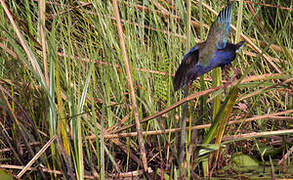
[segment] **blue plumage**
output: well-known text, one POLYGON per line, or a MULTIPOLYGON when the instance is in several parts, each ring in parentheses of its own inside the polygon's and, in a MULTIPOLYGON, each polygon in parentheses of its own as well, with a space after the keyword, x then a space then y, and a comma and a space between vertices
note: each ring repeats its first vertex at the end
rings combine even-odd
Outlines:
POLYGON ((217 67, 223 67, 226 65, 231 65, 231 62, 235 59, 236 55, 240 48, 244 45, 244 41, 242 41, 237 44, 232 44, 228 42, 230 31, 230 27, 232 16, 232 3, 220 12, 217 18, 210 28, 207 39, 206 41, 195 46, 191 48, 189 52, 185 54, 179 67, 176 72, 175 76, 173 80, 174 90, 176 91, 186 85, 190 85, 197 77, 202 75, 217 67))

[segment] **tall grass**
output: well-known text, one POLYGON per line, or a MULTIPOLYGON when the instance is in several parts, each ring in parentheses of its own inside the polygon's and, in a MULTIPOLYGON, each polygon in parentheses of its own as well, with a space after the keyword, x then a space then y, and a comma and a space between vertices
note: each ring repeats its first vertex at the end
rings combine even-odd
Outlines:
MULTIPOLYGON (((292 99, 293 63, 292 10, 285 10, 277 7, 293 8, 293 4, 278 1, 272 2, 276 7, 248 3, 244 0, 234 4, 232 24, 237 24, 236 32, 231 31, 231 41, 235 39, 235 43, 243 39, 248 42, 232 64, 243 73, 241 81, 235 80, 225 93, 222 84, 228 79, 222 78, 221 69, 217 69, 194 82, 189 90, 189 96, 185 98, 183 92, 173 92, 172 77, 187 50, 204 38, 216 15, 224 6, 223 2, 188 1, 189 5, 182 1, 118 1, 119 15, 121 19, 123 35, 134 91, 129 88, 129 78, 121 45, 112 1, 78 2, 52 2, 47 1, 39 6, 37 1, 1 1, 0 12, 0 46, 1 136, 1 158, 0 168, 6 169, 15 176, 29 161, 34 160, 31 169, 25 168, 18 177, 34 179, 45 178, 57 179, 63 176, 72 179, 104 179, 108 177, 140 176, 146 178, 156 178, 160 176, 173 179, 179 178, 217 175, 221 174, 220 168, 224 166, 224 157, 228 157, 237 152, 243 152, 256 157, 269 157, 264 150, 257 149, 253 146, 261 141, 266 149, 278 134, 290 133, 286 136, 279 136, 284 139, 283 144, 274 144, 282 153, 270 154, 273 160, 280 160, 289 149, 292 120, 293 98, 292 99), (184 103, 188 104, 186 134, 182 142, 185 153, 181 169, 179 165, 181 122, 184 103), (217 150, 218 159, 213 171, 207 171, 213 167, 208 162, 208 156, 217 150), (139 141, 135 127, 140 122, 143 141, 139 141), (40 156, 35 156, 49 140, 51 149, 45 149, 40 156), (146 151, 146 163, 143 159, 140 143, 144 144, 146 151), (137 105, 137 118, 133 107, 134 98, 137 105), (246 138, 235 136, 234 140, 229 139, 230 135, 242 135, 246 138), (150 167, 153 173, 146 173, 146 167, 150 167), (256 131, 260 133, 255 136, 247 134, 256 131), (42 10, 46 18, 39 16, 42 10), (214 145, 213 139, 217 139, 218 145, 214 145), (232 120, 238 120, 236 126, 232 120), (157 113, 163 110, 167 113, 157 113), (274 136, 269 137, 271 132, 274 136), (218 133, 213 132, 218 129, 218 133)), ((288 158, 281 161, 290 165, 291 160, 288 158)), ((229 77, 233 76, 233 70, 229 70, 229 77)))

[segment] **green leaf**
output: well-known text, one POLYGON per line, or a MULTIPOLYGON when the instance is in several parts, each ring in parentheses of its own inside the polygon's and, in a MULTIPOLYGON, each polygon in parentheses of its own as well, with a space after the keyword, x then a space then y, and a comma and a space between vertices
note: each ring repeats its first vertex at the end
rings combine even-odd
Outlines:
POLYGON ((202 147, 201 148, 199 151, 198 155, 201 156, 205 155, 219 149, 221 147, 223 147, 223 145, 219 144, 205 144, 201 145, 198 145, 202 147))
POLYGON ((0 179, 3 180, 13 180, 13 176, 9 174, 3 170, 0 170, 0 176, 1 178, 0 179))
POLYGON ((254 170, 260 167, 260 162, 253 158, 249 156, 242 153, 237 153, 233 155, 230 162, 230 166, 235 170, 241 171, 254 170))
MULTIPOLYGON (((225 130, 225 126, 233 107, 236 101, 238 93, 238 87, 233 87, 229 94, 226 98, 224 102, 221 106, 211 127, 203 142, 203 144, 208 144, 214 137, 219 127, 223 127, 221 129, 225 130)), ((222 134, 223 132, 220 134, 222 134)))

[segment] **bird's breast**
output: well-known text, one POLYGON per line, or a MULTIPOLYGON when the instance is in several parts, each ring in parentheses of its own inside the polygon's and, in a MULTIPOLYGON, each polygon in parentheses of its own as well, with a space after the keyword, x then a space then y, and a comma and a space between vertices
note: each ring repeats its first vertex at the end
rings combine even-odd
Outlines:
POLYGON ((234 59, 235 55, 236 54, 230 51, 220 50, 219 50, 215 52, 213 57, 210 61, 209 67, 213 68, 226 65, 226 64, 230 64, 233 59, 234 59))

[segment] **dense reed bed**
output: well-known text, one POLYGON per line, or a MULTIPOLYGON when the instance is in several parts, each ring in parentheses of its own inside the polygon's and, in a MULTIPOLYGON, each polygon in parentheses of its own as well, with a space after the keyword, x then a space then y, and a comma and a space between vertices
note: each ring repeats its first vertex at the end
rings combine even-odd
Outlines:
POLYGON ((245 39, 246 44, 232 64, 242 74, 235 78, 235 73, 231 68, 224 72, 219 68, 195 81, 189 89, 189 96, 185 97, 183 91, 173 92, 172 78, 184 54, 193 46, 206 38, 209 27, 220 10, 225 6, 227 1, 134 0, 92 1, 20 1, 0 0, 0 33, 0 89, 1 93, 0 138, 0 173, 8 179, 12 176, 27 179, 104 179, 108 178, 181 179, 208 177, 239 178, 249 176, 270 178, 275 177, 292 177, 293 89, 293 33, 292 16, 293 4, 290 0, 278 1, 246 1, 240 0, 234 4, 230 40, 235 43, 245 39), (227 89, 223 88, 223 84, 233 78, 227 89))

